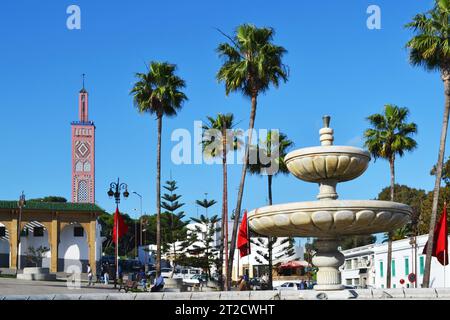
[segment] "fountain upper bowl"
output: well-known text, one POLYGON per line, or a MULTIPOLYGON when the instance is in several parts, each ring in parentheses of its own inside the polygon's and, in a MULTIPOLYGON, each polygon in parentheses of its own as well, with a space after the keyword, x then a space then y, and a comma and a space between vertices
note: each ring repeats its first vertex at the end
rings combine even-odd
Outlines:
POLYGON ((409 221, 412 213, 412 208, 403 204, 387 201, 365 200, 322 200, 317 201, 290 203, 263 207, 249 212, 249 225, 252 230, 259 234, 267 236, 290 237, 306 237, 339 238, 343 236, 371 234, 391 231, 403 226, 409 221))
POLYGON ((328 180, 332 180, 336 182, 342 182, 352 180, 360 176, 367 168, 371 158, 368 152, 355 147, 345 146, 323 146, 304 148, 293 151, 286 155, 285 162, 290 172, 295 176, 303 181, 319 183, 328 180))

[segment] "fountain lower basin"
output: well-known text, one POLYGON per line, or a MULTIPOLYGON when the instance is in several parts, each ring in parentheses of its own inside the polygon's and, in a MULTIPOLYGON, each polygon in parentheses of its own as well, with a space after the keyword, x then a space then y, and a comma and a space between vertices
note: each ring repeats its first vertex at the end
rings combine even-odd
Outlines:
POLYGON ((344 236, 370 234, 392 231, 406 224, 410 219, 412 209, 408 206, 400 203, 372 200, 323 200, 319 201, 299 202, 262 207, 249 212, 249 226, 256 232, 262 235, 302 237, 337 238, 344 236))

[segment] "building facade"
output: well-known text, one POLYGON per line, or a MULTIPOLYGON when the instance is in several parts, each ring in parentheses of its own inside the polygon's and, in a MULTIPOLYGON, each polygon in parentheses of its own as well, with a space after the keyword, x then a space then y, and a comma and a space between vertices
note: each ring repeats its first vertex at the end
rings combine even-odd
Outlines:
POLYGON ((95 204, 61 203, 28 202, 21 213, 16 201, 0 201, 0 268, 19 269, 34 266, 50 268, 50 272, 86 272, 86 267, 89 262, 95 275, 102 253, 102 243, 104 239, 101 235, 101 227, 97 221, 98 216, 102 214, 103 210, 95 204), (40 262, 31 261, 31 253, 40 247, 46 249, 40 262))
MULTIPOLYGON (((387 252, 387 243, 381 243, 342 251, 345 257, 345 262, 342 268, 342 284, 361 287, 386 288, 387 252)), ((391 288, 418 288, 422 287, 426 256, 422 253, 425 245, 428 239, 428 235, 422 235, 415 238, 408 238, 392 242, 391 279, 391 288), (409 277, 412 273, 415 277, 416 281, 410 281, 409 277)), ((449 266, 444 267, 433 256, 431 264, 430 287, 435 288, 441 288, 450 287, 450 277, 449 266)))
POLYGON ((355 248, 343 251, 345 258, 344 264, 341 268, 341 274, 342 284, 347 286, 366 287, 375 287, 375 274, 374 253, 373 248, 376 246, 374 245, 369 245, 355 248))
POLYGON ((78 97, 78 106, 79 120, 71 123, 72 137, 72 179, 71 198, 73 203, 95 203, 95 127, 94 122, 89 120, 88 115, 89 106, 88 93, 83 86, 78 97))

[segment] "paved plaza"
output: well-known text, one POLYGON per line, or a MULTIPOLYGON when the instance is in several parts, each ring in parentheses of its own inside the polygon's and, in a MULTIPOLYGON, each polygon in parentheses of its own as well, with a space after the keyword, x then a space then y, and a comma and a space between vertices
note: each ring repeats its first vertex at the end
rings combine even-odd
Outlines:
POLYGON ((113 285, 96 284, 92 287, 88 287, 86 282, 81 282, 81 288, 69 288, 66 281, 62 279, 59 281, 35 281, 19 280, 12 278, 0 278, 0 296, 11 295, 39 295, 62 294, 85 294, 92 293, 116 293, 119 291, 113 288, 113 285))

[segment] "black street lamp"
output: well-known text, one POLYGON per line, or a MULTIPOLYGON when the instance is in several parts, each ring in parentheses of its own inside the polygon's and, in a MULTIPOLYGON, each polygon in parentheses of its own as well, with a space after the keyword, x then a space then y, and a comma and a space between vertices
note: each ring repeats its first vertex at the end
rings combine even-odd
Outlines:
MULTIPOLYGON (((123 196, 125 199, 129 197, 128 187, 126 183, 120 183, 120 179, 118 177, 117 183, 113 181, 110 185, 110 189, 107 193, 110 198, 114 197, 116 205, 116 211, 118 210, 118 206, 120 202, 121 192, 123 189, 123 196)), ((117 284, 117 280, 119 277, 119 254, 118 250, 119 240, 118 233, 119 235, 118 229, 118 225, 119 225, 116 221, 116 276, 114 280, 114 287, 115 289, 117 284)))
POLYGON ((120 195, 121 197, 120 191, 123 190, 124 190, 123 194, 124 198, 128 198, 129 194, 128 190, 127 189, 128 187, 126 183, 120 183, 120 181, 118 177, 117 183, 113 182, 110 184, 110 188, 108 192, 107 193, 110 198, 115 198, 115 202, 117 206, 120 202, 120 195))

